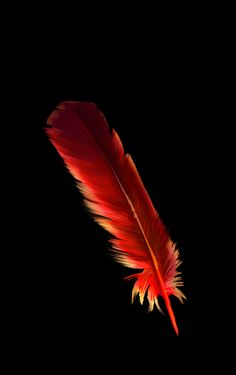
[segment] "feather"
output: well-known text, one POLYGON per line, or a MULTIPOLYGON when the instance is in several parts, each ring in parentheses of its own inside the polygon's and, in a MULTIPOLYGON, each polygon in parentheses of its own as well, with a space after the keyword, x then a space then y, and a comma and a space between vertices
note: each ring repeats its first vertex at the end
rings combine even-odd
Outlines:
POLYGON ((112 234, 112 250, 116 260, 125 266, 140 271, 127 277, 127 279, 135 279, 132 295, 132 302, 138 294, 142 305, 146 293, 149 304, 149 310, 153 310, 154 304, 159 309, 158 297, 161 296, 164 300, 173 328, 178 336, 178 329, 171 305, 169 296, 174 295, 183 302, 184 295, 178 287, 183 285, 177 268, 180 264, 179 253, 171 239, 151 201, 134 164, 129 154, 125 154, 120 138, 113 128, 111 132, 103 115, 93 103, 77 102, 61 102, 48 118, 46 131, 51 141, 63 159, 67 167, 76 180, 78 187, 85 199, 85 203, 97 223, 112 234))

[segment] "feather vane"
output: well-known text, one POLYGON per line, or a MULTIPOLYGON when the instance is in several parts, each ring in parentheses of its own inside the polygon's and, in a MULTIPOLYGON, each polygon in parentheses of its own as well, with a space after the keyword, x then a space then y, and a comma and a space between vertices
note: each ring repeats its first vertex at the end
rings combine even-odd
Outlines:
POLYGON ((171 240, 167 231, 152 203, 139 175, 130 155, 125 153, 120 138, 114 129, 110 130, 104 116, 93 103, 75 102, 61 102, 50 116, 47 123, 49 126, 46 130, 51 141, 63 159, 67 167, 76 180, 78 187, 85 199, 85 203, 95 220, 112 235, 111 241, 115 259, 125 266, 139 271, 127 277, 127 279, 135 279, 132 295, 132 302, 138 294, 142 305, 146 293, 149 303, 149 310, 153 310, 155 304, 159 310, 158 296, 164 299, 174 330, 178 335, 178 329, 173 311, 170 302, 169 296, 173 295, 183 301, 184 295, 179 288, 182 284, 180 274, 177 270, 180 263, 178 250, 171 240))

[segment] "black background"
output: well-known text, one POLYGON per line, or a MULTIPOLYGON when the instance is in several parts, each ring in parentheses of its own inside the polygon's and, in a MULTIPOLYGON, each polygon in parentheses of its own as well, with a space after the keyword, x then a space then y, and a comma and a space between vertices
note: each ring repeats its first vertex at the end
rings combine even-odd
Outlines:
POLYGON ((93 31, 91 38, 88 34, 89 26, 81 32, 75 28, 66 32, 61 24, 50 34, 42 30, 27 44, 21 39, 15 70, 14 90, 9 97, 19 99, 18 121, 26 132, 22 147, 25 157, 20 169, 15 171, 15 178, 19 188, 13 193, 21 206, 14 218, 21 225, 17 239, 23 237, 23 248, 14 255, 16 267, 15 299, 14 304, 18 313, 16 321, 30 342, 41 341, 48 347, 72 345, 76 351, 83 345, 83 350, 112 350, 121 343, 133 347, 145 347, 145 343, 153 343, 157 349, 162 345, 164 338, 176 338, 163 304, 164 316, 156 310, 149 314, 147 303, 141 306, 138 301, 131 305, 132 282, 123 281, 129 270, 114 262, 109 253, 108 234, 93 221, 83 206, 81 196, 58 154, 47 138, 44 129, 48 116, 60 101, 73 100, 94 102, 106 117, 110 126, 115 128, 121 138, 126 152, 131 154, 150 197, 179 249, 183 263, 180 267, 184 283, 183 291, 187 298, 183 306, 175 297, 171 299, 180 332, 179 339, 203 337, 213 324, 204 303, 211 296, 212 284, 203 279, 213 249, 209 246, 214 230, 210 224, 214 215, 211 209, 212 183, 215 168, 219 166, 216 157, 216 141, 221 114, 217 101, 221 83, 216 63, 219 38, 213 38, 211 29, 208 33, 200 34, 200 25, 191 28, 191 19, 185 24, 174 23, 169 29, 170 22, 155 29, 155 21, 145 36, 140 25, 139 31, 121 35, 117 30, 117 35, 110 38, 106 29, 103 36, 93 31), (22 189, 23 178, 26 183, 22 189))

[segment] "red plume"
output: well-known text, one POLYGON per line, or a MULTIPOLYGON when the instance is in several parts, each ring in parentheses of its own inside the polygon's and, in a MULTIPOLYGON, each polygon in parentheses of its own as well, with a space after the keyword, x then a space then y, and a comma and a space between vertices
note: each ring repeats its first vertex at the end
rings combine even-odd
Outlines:
POLYGON ((130 155, 124 153, 121 141, 114 129, 110 131, 107 122, 102 114, 93 103, 71 102, 62 102, 49 118, 47 132, 50 139, 63 159, 67 167, 78 183, 78 187, 85 198, 85 203, 98 223, 114 236, 112 242, 115 259, 127 267, 141 270, 140 274, 136 273, 127 278, 136 278, 132 294, 132 301, 138 293, 142 305, 146 291, 149 304, 149 309, 152 310, 155 304, 159 310, 158 296, 163 296, 174 330, 178 335, 178 330, 174 314, 170 304, 169 295, 174 295, 182 301, 185 295, 177 288, 183 285, 177 268, 180 264, 179 255, 149 197, 133 162, 130 155))

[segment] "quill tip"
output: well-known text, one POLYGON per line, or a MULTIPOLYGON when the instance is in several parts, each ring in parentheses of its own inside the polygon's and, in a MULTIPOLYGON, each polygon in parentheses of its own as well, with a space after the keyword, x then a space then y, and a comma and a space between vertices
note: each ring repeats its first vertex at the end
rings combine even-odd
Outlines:
POLYGON ((174 329, 177 336, 179 336, 179 331, 177 325, 175 323, 174 329))

